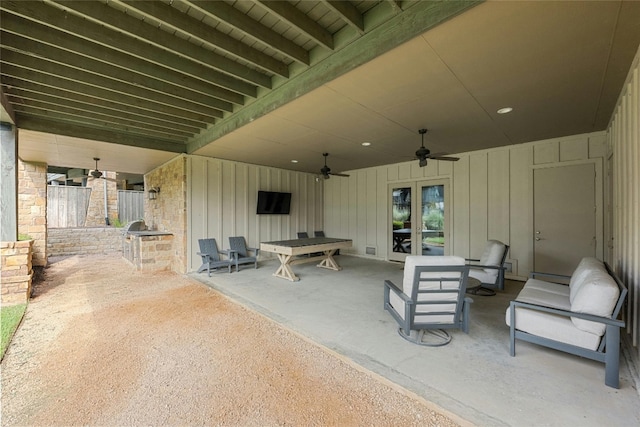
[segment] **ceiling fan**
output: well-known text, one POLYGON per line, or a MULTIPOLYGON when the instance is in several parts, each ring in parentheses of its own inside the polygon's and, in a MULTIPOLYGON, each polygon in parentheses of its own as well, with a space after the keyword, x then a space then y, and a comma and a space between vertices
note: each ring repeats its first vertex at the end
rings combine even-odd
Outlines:
POLYGON ((110 181, 117 182, 117 180, 112 178, 109 178, 105 176, 103 176, 103 172, 101 172, 98 168, 98 162, 101 158, 94 157, 93 160, 94 160, 96 164, 95 169, 90 171, 89 175, 86 176, 86 178, 91 179, 104 179, 110 181))
POLYGON ((420 129, 418 133, 422 135, 422 143, 421 147, 417 150, 415 154, 417 159, 419 159, 419 166, 423 167, 427 165, 427 159, 441 160, 446 161, 457 161, 460 159, 456 157, 447 157, 445 153, 437 153, 431 154, 430 150, 424 146, 424 136, 428 129, 420 129))
POLYGON ((349 175, 345 174, 336 173, 332 173, 330 168, 327 165, 327 157, 330 153, 323 153, 323 155, 325 159, 324 165, 321 169, 320 171, 324 179, 329 179, 331 174, 332 175, 345 177, 349 177, 349 175))

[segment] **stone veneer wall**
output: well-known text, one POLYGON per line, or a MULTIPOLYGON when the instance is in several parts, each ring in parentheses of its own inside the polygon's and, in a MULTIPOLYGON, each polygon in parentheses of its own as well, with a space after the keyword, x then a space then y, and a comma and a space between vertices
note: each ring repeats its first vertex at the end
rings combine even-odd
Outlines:
POLYGON ((1 304, 6 305, 23 304, 27 303, 30 297, 33 273, 32 266, 32 255, 33 239, 28 241, 6 242, 0 242, 0 248, 1 266, 0 270, 1 282, 1 304))
POLYGON ((43 163, 29 163, 18 160, 18 233, 26 235, 33 239, 32 256, 32 263, 36 266, 46 266, 47 262, 47 165, 43 163))
POLYGON ((94 227, 92 228, 55 228, 49 229, 48 242, 48 250, 49 256, 64 256, 75 255, 98 254, 121 253, 123 241, 123 229, 111 227, 94 227))
MULTIPOLYGON (((104 194, 106 181, 107 195, 107 216, 110 221, 118 217, 117 204, 117 185, 115 181, 100 179, 89 179, 87 182, 87 187, 91 188, 91 194, 85 222, 85 227, 101 227, 106 225, 105 220, 104 194)), ((103 172, 105 177, 115 179, 116 172, 103 172)))
POLYGON ((186 251, 187 245, 186 192, 186 157, 181 155, 145 175, 145 224, 150 229, 172 233, 173 237, 172 263, 171 270, 184 274, 187 270, 186 251), (147 190, 155 186, 161 190, 155 200, 149 200, 147 190))

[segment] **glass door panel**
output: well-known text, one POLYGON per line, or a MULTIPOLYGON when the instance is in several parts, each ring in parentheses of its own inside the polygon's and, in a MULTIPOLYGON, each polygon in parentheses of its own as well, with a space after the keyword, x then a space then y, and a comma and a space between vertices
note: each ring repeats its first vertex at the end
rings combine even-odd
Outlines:
POLYGON ((412 223, 411 219, 412 209, 412 197, 413 189, 411 184, 401 184, 396 186, 392 185, 389 186, 391 201, 390 205, 391 209, 389 229, 391 246, 389 254, 389 259, 394 260, 403 261, 407 255, 412 254, 412 223))
POLYGON ((444 255, 445 251, 445 185, 441 183, 437 184, 429 184, 421 183, 420 200, 421 224, 420 243, 418 253, 422 255, 436 256, 440 256, 444 255))

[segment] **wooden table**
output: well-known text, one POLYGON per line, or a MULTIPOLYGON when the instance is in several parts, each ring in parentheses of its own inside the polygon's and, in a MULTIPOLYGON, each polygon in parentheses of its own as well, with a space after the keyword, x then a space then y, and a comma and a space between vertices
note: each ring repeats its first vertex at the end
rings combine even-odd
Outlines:
POLYGON ((281 264, 274 276, 293 281, 297 281, 300 279, 294 273, 290 266, 320 260, 322 261, 316 266, 337 271, 341 270, 341 268, 333 257, 333 256, 338 249, 347 248, 352 246, 352 240, 348 239, 320 237, 279 241, 265 242, 260 244, 261 251, 269 252, 277 254, 281 264), (321 255, 297 258, 293 258, 302 255, 308 255, 319 252, 323 253, 321 255))

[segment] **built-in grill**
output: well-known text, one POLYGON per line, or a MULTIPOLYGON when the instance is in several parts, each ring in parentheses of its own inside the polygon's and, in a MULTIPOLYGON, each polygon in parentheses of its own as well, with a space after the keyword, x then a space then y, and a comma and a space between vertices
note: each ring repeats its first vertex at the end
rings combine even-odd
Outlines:
POLYGON ((123 257, 129 261, 133 263, 134 259, 134 253, 131 240, 131 232, 138 232, 146 230, 146 225, 144 220, 136 220, 128 222, 123 229, 122 244, 122 249, 123 257))
POLYGON ((136 220, 128 223, 123 230, 123 257, 139 270, 146 269, 165 269, 171 266, 171 246, 172 233, 147 229, 144 220, 136 220))

